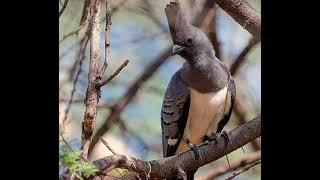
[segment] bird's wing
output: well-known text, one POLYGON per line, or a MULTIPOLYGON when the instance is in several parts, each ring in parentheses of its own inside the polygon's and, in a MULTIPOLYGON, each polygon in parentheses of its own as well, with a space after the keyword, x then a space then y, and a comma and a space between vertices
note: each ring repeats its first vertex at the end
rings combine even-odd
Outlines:
POLYGON ((178 44, 181 43, 185 42, 185 41, 188 37, 190 34, 190 25, 186 20, 181 10, 179 2, 169 2, 171 3, 166 5, 165 12, 167 17, 169 28, 173 42, 178 44))
POLYGON ((229 120, 232 112, 235 99, 236 95, 236 88, 234 80, 231 78, 230 77, 230 81, 228 85, 227 95, 226 99, 226 103, 224 111, 224 113, 221 120, 219 122, 217 130, 217 133, 220 133, 229 120))
POLYGON ((184 130, 188 117, 189 108, 190 104, 190 91, 185 81, 181 77, 180 72, 181 74, 181 69, 175 73, 170 81, 164 96, 161 113, 162 140, 163 144, 163 153, 164 157, 166 157, 174 155, 183 135, 184 130))

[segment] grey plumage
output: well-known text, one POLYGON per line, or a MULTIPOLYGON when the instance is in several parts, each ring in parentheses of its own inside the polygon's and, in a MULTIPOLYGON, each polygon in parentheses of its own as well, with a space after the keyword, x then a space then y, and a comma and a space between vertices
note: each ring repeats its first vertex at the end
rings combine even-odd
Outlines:
MULTIPOLYGON (((163 153, 164 157, 168 157, 188 149, 187 141, 193 144, 198 144, 207 139, 211 139, 215 133, 220 133, 228 121, 232 111, 234 100, 236 95, 235 84, 227 68, 220 60, 215 57, 215 53, 211 43, 205 34, 199 29, 189 24, 184 18, 180 8, 180 4, 176 2, 171 2, 165 8, 172 39, 175 45, 173 49, 173 55, 177 54, 184 58, 186 62, 181 69, 176 72, 169 83, 163 101, 161 116, 161 122, 163 137, 163 153)), ((188 179, 192 179, 196 170, 187 173, 188 179)))

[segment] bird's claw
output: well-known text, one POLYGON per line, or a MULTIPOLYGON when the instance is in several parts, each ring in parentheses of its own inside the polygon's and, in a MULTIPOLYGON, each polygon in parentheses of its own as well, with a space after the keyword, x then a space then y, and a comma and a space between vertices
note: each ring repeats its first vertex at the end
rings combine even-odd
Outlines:
POLYGON ((198 146, 190 143, 188 143, 189 148, 193 151, 194 151, 195 155, 195 157, 197 160, 201 160, 202 158, 200 154, 198 146))
POLYGON ((222 131, 221 136, 225 138, 228 142, 230 146, 232 145, 231 140, 230 142, 229 136, 226 131, 222 131))

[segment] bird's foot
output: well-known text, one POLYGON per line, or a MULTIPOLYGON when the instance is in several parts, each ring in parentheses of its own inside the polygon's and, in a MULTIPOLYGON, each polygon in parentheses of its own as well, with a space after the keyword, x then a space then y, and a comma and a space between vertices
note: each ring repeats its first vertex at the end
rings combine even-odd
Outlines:
POLYGON ((209 134, 211 135, 205 135, 204 139, 204 143, 207 144, 213 141, 215 142, 213 143, 217 143, 217 141, 220 137, 224 137, 228 142, 231 147, 231 142, 228 135, 226 131, 222 131, 222 133, 214 133, 216 132, 209 134))
POLYGON ((222 131, 221 136, 225 138, 228 142, 231 147, 232 144, 229 137, 228 133, 226 131, 222 131))
POLYGON ((187 176, 184 170, 180 167, 176 168, 178 169, 178 173, 180 177, 184 180, 187 180, 187 176))
POLYGON ((198 146, 191 143, 189 139, 186 139, 185 141, 189 148, 193 151, 194 151, 195 155, 195 157, 197 160, 201 160, 202 158, 199 151, 198 146))

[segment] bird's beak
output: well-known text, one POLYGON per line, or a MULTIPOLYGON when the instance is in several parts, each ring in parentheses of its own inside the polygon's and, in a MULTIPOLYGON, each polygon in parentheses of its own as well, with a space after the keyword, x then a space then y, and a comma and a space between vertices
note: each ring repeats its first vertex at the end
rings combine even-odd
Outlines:
POLYGON ((175 44, 174 44, 172 48, 171 55, 172 56, 179 53, 179 52, 183 51, 185 47, 175 44))

